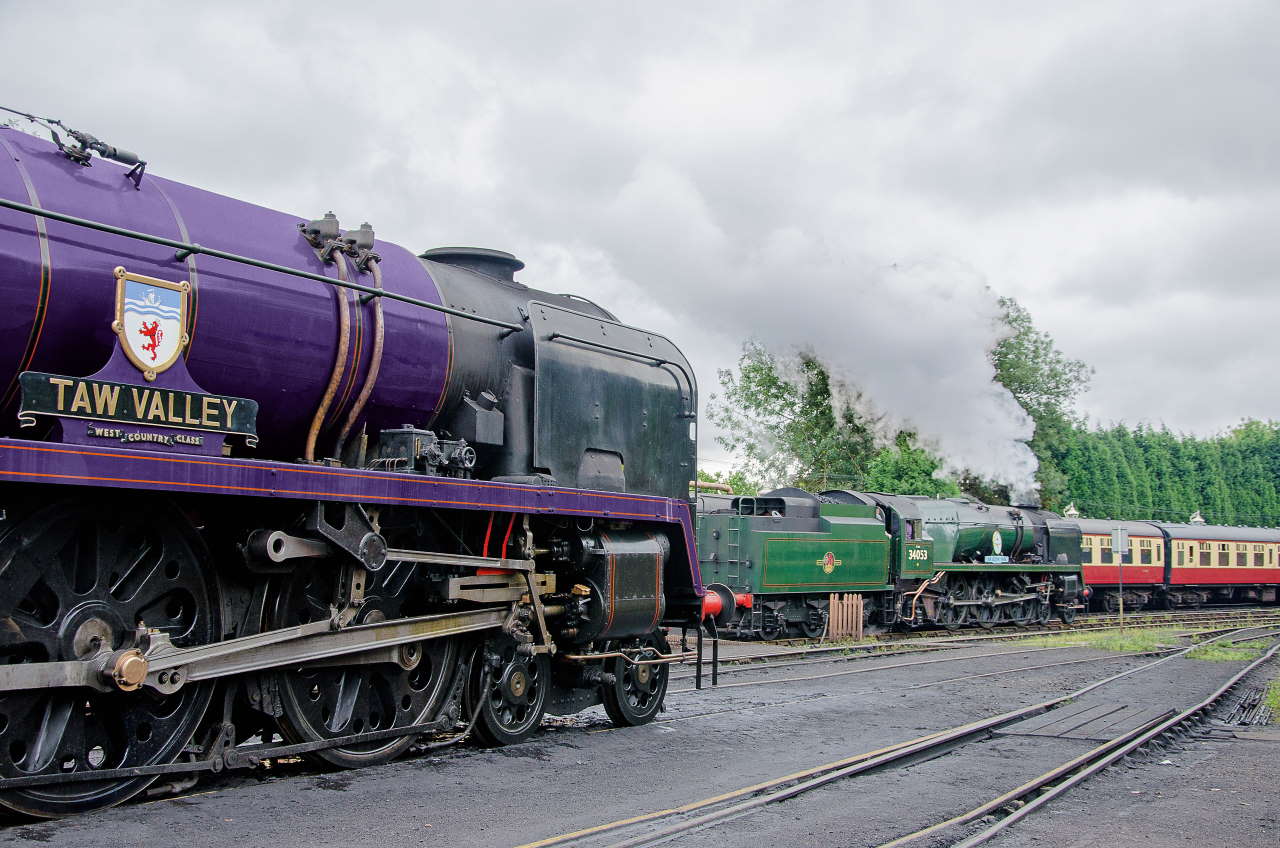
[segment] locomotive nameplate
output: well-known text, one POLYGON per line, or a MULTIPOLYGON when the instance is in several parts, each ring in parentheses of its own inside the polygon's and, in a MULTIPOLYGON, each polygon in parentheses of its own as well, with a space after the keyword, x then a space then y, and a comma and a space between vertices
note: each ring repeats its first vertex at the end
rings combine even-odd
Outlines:
MULTIPOLYGON (((250 399, 36 372, 23 372, 20 376, 22 399, 18 417, 22 427, 34 426, 38 415, 116 422, 162 428, 246 436, 250 445, 256 442, 257 402, 250 399)), ((117 435, 124 441, 130 441, 123 431, 96 428, 94 435, 107 438, 117 435)))

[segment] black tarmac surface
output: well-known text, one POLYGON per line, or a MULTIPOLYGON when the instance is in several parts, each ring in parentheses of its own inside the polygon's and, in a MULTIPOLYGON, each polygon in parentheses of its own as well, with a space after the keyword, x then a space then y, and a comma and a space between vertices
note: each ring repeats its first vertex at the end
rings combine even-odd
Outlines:
MULTIPOLYGON (((76 846, 271 846, 512 846, 693 801, 1038 702, 1148 660, 1080 649, 1014 653, 1008 643, 934 653, 750 671, 725 677, 723 683, 778 680, 945 657, 952 660, 834 677, 672 694, 658 723, 615 731, 599 709, 568 719, 551 719, 532 741, 505 749, 462 748, 361 771, 323 773, 297 765, 266 776, 242 774, 205 781, 184 796, 137 803, 78 819, 12 826, 0 832, 0 844, 76 846), (1033 668, 1067 660, 1086 660, 1069 665, 1033 668), (1020 668, 1022 672, 965 678, 1020 668)), ((1280 743, 1204 742, 1169 755, 1176 765, 1153 764, 1118 775, 1113 773, 1020 824, 998 845, 1105 845, 1224 844, 1216 836, 1243 821, 1257 821, 1227 844, 1275 846, 1277 757, 1280 743), (1161 842, 1141 816, 1170 823, 1166 796, 1143 797, 1175 773, 1183 779, 1176 801, 1184 820, 1196 820, 1209 841, 1161 842), (1219 786, 1201 785, 1216 769, 1223 775, 1219 786), (1248 760, 1251 770, 1231 767, 1248 760)), ((1096 745, 1083 740, 1009 735, 981 739, 905 767, 860 776, 676 840, 677 845, 875 845, 969 808, 1096 745)), ((1178 659, 1110 685, 1087 698, 1174 707, 1188 705, 1213 689, 1242 665, 1178 659)), ((606 845, 637 832, 628 830, 588 844, 606 845)), ((672 690, 692 685, 680 679, 672 690)))

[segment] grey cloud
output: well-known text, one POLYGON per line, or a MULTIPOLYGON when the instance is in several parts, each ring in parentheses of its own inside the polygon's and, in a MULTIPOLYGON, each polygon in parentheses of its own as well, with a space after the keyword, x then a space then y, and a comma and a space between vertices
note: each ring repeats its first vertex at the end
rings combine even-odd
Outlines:
POLYGON ((1004 477, 1026 476, 1028 422, 991 380, 984 353, 997 338, 995 292, 1017 295, 1069 352, 1099 370, 1086 409, 1098 419, 1157 420, 1180 429, 1216 429, 1244 415, 1280 416, 1280 381, 1267 369, 1266 324, 1280 309, 1274 290, 1276 194, 1276 6, 1259 2, 1198 3, 966 4, 737 3, 615 5, 540 3, 217 4, 192 13, 151 4, 65 12, 32 3, 7 6, 0 43, 12 105, 53 113, 147 156, 158 173, 308 216, 332 209, 412 248, 470 242, 512 250, 527 260, 526 282, 584 294, 677 340, 697 365, 705 395, 749 335, 786 350, 811 348, 901 424, 913 426, 964 462, 1004 477), (1190 399, 1197 390, 1218 392, 1213 405, 1190 399), (1190 337, 1171 330, 1190 322, 1202 328, 1190 337))

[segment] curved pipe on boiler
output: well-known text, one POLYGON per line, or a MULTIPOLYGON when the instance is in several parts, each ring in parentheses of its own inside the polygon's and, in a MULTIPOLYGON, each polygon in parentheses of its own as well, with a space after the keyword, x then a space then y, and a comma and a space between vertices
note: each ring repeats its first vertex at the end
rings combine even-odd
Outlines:
MULTIPOLYGON (((362 413, 378 378, 382 359, 385 335, 382 297, 374 297, 374 339, 371 360, 362 388, 344 423, 336 443, 334 456, 341 458, 349 435, 359 417, 362 413)), ((367 263, 374 280, 374 287, 380 292, 383 288, 383 284, 379 262, 371 257, 367 263)))
MULTIPOLYGON (((315 461, 315 450, 319 433, 345 371, 349 347, 349 339, 351 319, 345 289, 335 288, 334 293, 337 299, 339 315, 338 347, 329 382, 314 415, 309 430, 303 458, 307 461, 315 461)), ((336 258, 339 277, 343 282, 347 280, 346 265, 343 257, 339 254, 336 258)))

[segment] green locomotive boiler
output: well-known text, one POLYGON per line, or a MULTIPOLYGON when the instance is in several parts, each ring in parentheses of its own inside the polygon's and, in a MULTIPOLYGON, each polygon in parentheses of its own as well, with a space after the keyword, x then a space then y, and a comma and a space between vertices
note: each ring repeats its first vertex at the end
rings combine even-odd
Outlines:
POLYGON ((942 499, 835 490, 815 495, 796 488, 784 488, 754 496, 704 497, 697 521, 697 546, 704 583, 722 598, 719 620, 721 635, 773 639, 793 633, 815 638, 825 632, 830 596, 854 592, 863 595, 865 623, 870 627, 945 627, 1019 625, 1045 622, 1055 615, 1070 624, 1082 602, 1080 532, 1076 524, 1039 508, 988 505, 966 498, 942 499))

